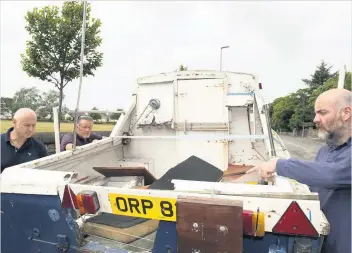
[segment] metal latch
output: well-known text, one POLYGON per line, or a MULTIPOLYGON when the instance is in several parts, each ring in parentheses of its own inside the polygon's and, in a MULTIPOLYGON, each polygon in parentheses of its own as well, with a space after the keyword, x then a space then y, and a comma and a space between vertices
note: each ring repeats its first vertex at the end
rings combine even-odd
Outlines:
POLYGON ((57 237, 57 244, 56 244, 58 249, 64 252, 66 252, 68 249, 69 245, 67 240, 67 236, 66 235, 58 234, 57 237))

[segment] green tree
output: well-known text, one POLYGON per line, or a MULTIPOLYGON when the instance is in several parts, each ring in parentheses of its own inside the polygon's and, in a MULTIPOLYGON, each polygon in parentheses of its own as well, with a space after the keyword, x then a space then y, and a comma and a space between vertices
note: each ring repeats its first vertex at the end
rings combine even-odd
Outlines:
MULTIPOLYGON (((339 75, 336 76, 331 78, 326 82, 325 82, 323 86, 320 87, 313 91, 311 96, 309 100, 309 103, 312 108, 314 108, 315 101, 320 94, 328 90, 339 87, 338 86, 338 83, 339 75)), ((345 75, 344 84, 344 88, 350 90, 351 92, 351 72, 346 71, 345 75)))
POLYGON ((181 64, 178 69, 178 71, 187 71, 188 69, 188 67, 187 67, 182 64, 181 64))
MULTIPOLYGON (((284 131, 302 127, 302 122, 313 122, 315 116, 314 105, 317 98, 321 93, 333 88, 337 88, 339 76, 337 72, 330 74, 331 68, 326 66, 328 65, 323 62, 317 68, 311 80, 303 79, 303 81, 310 87, 297 90, 297 91, 286 96, 275 99, 270 105, 269 115, 272 121, 272 127, 277 130, 281 129, 284 131)), ((344 88, 350 90, 351 90, 351 72, 345 68, 345 73, 344 88)))
POLYGON ((116 111, 120 112, 120 113, 112 113, 110 119, 114 120, 118 120, 120 117, 122 113, 121 113, 123 111, 123 109, 117 108, 117 110, 116 111))
MULTIPOLYGON (((27 23, 25 27, 31 38, 27 43, 25 54, 21 54, 21 62, 23 70, 29 75, 54 84, 60 93, 59 108, 59 116, 61 113, 64 94, 63 91, 67 84, 73 80, 79 77, 80 69, 80 58, 82 31, 83 13, 83 2, 73 1, 67 1, 63 4, 61 12, 57 6, 47 6, 41 9, 35 8, 27 13, 25 17, 27 23)), ((99 37, 101 24, 100 19, 91 18, 91 6, 87 5, 86 27, 84 53, 85 57, 83 75, 86 76, 90 75, 94 76, 93 71, 102 65, 103 54, 97 51, 102 42, 102 38, 99 37)))
POLYGON ((295 128, 299 128, 303 126, 302 123, 305 122, 312 122, 314 118, 314 111, 309 104, 311 93, 312 92, 310 88, 306 88, 304 89, 300 89, 291 95, 294 97, 294 113, 291 117, 289 121, 289 126, 291 130, 295 128))
MULTIPOLYGON (((53 120, 53 107, 58 107, 60 102, 60 93, 56 90, 52 89, 47 92, 42 93, 42 101, 40 106, 37 110, 37 114, 39 119, 42 119, 47 117, 50 116, 49 120, 53 120)), ((60 119, 64 119, 66 113, 67 114, 68 112, 68 108, 64 105, 63 105, 60 116, 60 119)), ((63 98, 64 100, 64 95, 63 98)))
POLYGON ((120 118, 121 114, 119 113, 113 113, 110 118, 113 120, 118 120, 120 118))
POLYGON ((332 66, 328 66, 323 60, 320 65, 316 67, 316 70, 312 76, 311 74, 311 79, 302 79, 303 82, 307 85, 314 90, 315 89, 321 86, 323 86, 326 81, 331 78, 336 76, 337 74, 337 72, 331 73, 331 70, 332 66))
POLYGON ((35 111, 39 108, 42 103, 42 98, 39 90, 35 87, 32 87, 28 88, 22 88, 14 94, 12 105, 12 110, 14 114, 18 109, 23 108, 29 108, 35 111))
POLYGON ((295 104, 296 104, 294 95, 290 94, 290 95, 283 97, 278 98, 274 100, 273 104, 272 123, 272 127, 275 129, 281 129, 284 131, 290 130, 289 123, 290 120, 295 111, 295 104))
POLYGON ((11 116, 12 116, 14 112, 13 111, 12 106, 13 108, 13 98, 5 97, 1 97, 1 115, 6 116, 7 114, 11 114, 11 116))
MULTIPOLYGON (((93 118, 93 120, 100 120, 102 117, 100 113, 89 113, 89 116, 93 118)), ((98 108, 94 107, 93 106, 92 110, 98 110, 98 108)))

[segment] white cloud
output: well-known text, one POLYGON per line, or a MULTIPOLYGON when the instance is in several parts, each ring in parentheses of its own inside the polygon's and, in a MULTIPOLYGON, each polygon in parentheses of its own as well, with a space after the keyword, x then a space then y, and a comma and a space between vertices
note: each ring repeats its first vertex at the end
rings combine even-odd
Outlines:
MULTIPOLYGON (((102 19, 103 24, 102 29, 103 44, 101 49, 104 54, 103 66, 95 72, 95 77, 84 78, 80 105, 81 109, 89 109, 95 106, 101 109, 114 109, 125 106, 129 103, 135 79, 144 75, 150 75, 174 70, 181 62, 193 69, 219 69, 220 47, 226 45, 231 46, 223 52, 223 70, 251 72, 257 74, 264 87, 264 93, 269 100, 287 94, 305 86, 300 80, 309 76, 322 59, 338 68, 345 63, 351 70, 351 2, 308 2, 304 1, 286 2, 271 1, 267 2, 240 2, 236 1, 226 2, 205 2, 173 1, 151 2, 89 1, 92 5, 92 16, 102 19)), ((38 85, 39 89, 46 90, 54 86, 28 77, 20 68, 20 53, 24 52, 27 35, 24 29, 25 23, 24 17, 26 12, 34 7, 42 7, 48 4, 61 4, 57 1, 20 2, 16 1, 6 2, 1 1, 1 91, 3 96, 11 96, 22 86, 38 85)), ((78 79, 65 88, 66 97, 65 102, 70 108, 74 108, 76 104, 78 85, 78 79)))

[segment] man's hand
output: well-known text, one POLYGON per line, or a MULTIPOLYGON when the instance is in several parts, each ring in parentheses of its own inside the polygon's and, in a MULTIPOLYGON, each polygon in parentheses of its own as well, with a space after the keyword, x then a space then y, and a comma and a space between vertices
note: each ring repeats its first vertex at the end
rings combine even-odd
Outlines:
POLYGON ((72 150, 73 149, 73 145, 74 144, 70 143, 65 146, 65 150, 72 150))
POLYGON ((259 176, 265 180, 267 181, 271 181, 271 180, 274 176, 275 171, 276 173, 276 167, 277 159, 274 159, 256 166, 246 172, 247 173, 251 173, 255 171, 258 171, 259 176))

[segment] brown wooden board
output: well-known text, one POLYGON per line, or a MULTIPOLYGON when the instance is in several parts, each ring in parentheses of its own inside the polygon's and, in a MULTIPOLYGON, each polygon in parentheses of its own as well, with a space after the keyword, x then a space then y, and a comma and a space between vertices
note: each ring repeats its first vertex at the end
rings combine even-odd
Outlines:
POLYGON ((106 177, 111 177, 132 176, 143 176, 145 180, 145 184, 148 185, 152 184, 156 179, 155 178, 145 167, 93 167, 94 170, 103 175, 106 177))
POLYGON ((153 232, 157 230, 159 224, 159 220, 148 220, 144 222, 127 228, 119 228, 107 225, 90 222, 84 223, 83 231, 87 234, 98 236, 109 239, 119 242, 126 243, 130 243, 153 232))
POLYGON ((243 221, 242 219, 243 205, 242 201, 236 201, 222 200, 211 198, 204 198, 184 197, 180 196, 177 201, 177 218, 178 252, 191 252, 214 253, 242 253, 243 235, 243 221))

